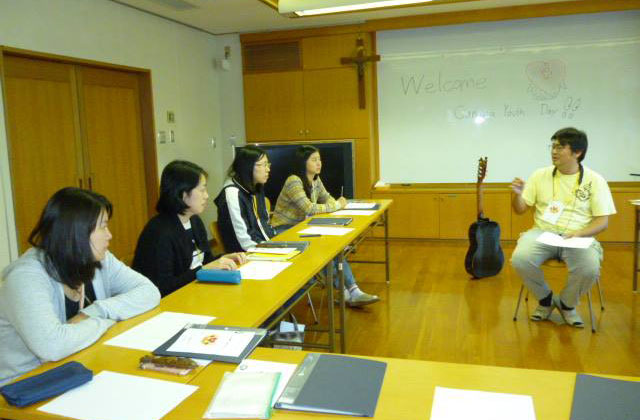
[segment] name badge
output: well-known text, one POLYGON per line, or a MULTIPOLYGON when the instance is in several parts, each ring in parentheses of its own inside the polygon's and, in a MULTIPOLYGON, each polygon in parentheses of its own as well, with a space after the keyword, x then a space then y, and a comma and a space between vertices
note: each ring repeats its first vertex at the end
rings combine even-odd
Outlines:
POLYGON ((565 204, 559 201, 550 201, 542 216, 542 220, 555 225, 558 221, 565 207, 565 204))

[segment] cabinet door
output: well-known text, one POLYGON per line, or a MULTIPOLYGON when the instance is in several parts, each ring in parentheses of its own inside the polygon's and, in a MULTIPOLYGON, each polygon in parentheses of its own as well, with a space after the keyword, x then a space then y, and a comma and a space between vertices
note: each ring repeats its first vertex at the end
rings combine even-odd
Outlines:
POLYGON ((77 105, 73 67, 65 64, 8 56, 4 56, 4 63, 7 124, 8 132, 15 215, 20 252, 25 251, 29 246, 27 242, 28 236, 35 225, 47 201, 54 192, 65 186, 80 186, 80 179, 82 173, 79 137, 80 133, 76 118, 77 105))
POLYGON ((118 257, 128 262, 132 257, 138 237, 148 218, 145 177, 138 78, 134 74, 116 71, 82 67, 78 67, 79 90, 85 143, 85 158, 88 165, 87 177, 91 179, 91 189, 104 195, 114 204, 114 216, 109 225, 113 235, 110 250, 118 257))
POLYGON ((358 82, 356 68, 346 67, 323 70, 310 70, 304 72, 304 91, 305 131, 307 139, 342 139, 365 138, 369 137, 369 106, 365 110, 359 109, 358 100, 358 82))
MULTIPOLYGON (((393 203, 389 208, 389 236, 396 238, 437 238, 439 233, 438 195, 430 193, 402 194, 382 194, 376 193, 372 198, 381 199, 394 199, 393 203)), ((376 236, 383 236, 384 232, 380 230, 376 232, 376 236)))
POLYGON ((485 217, 487 217, 499 224, 501 232, 500 240, 507 240, 512 239, 511 232, 511 215, 510 192, 500 192, 486 193, 485 191, 483 204, 485 217))
POLYGON ((629 200, 636 199, 640 196, 637 192, 616 192, 612 193, 617 213, 613 215, 609 216, 609 224, 607 230, 596 237, 600 241, 612 241, 633 242, 634 238, 635 214, 635 207, 629 203, 629 200))
POLYGON ((476 200, 476 195, 469 193, 446 193, 439 194, 440 200, 440 239, 463 239, 468 238, 468 230, 471 224, 477 219, 476 200))
POLYGON ((302 72, 298 71, 287 72, 244 74, 244 94, 246 134, 248 141, 256 142, 263 141, 296 140, 304 139, 305 127, 304 119, 303 82, 302 72))

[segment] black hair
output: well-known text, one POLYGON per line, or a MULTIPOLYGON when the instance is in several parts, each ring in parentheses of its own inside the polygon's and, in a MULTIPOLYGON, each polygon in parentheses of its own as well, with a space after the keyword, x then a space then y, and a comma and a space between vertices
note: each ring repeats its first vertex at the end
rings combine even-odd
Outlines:
POLYGON ((111 218, 113 211, 112 203, 104 196, 95 192, 72 187, 67 187, 58 191, 49 199, 28 239, 30 244, 44 253, 44 263, 47 273, 57 281, 72 288, 76 288, 93 280, 95 269, 101 267, 100 262, 95 260, 90 241, 90 235, 95 229, 101 213, 105 212, 111 218))
POLYGON ((586 133, 570 126, 559 130, 552 135, 551 140, 556 141, 561 145, 564 146, 568 144, 572 152, 575 153, 582 152, 578 158, 578 163, 582 162, 586 155, 588 146, 588 142, 586 133))
POLYGON ((161 176, 160 191, 160 195, 156 205, 156 209, 159 213, 172 215, 183 214, 188 207, 183 198, 185 193, 188 194, 199 185, 201 176, 208 178, 207 172, 199 166, 191 162, 178 160, 174 160, 167 165, 164 169, 161 176))
MULTIPOLYGON (((301 145, 296 150, 294 160, 291 169, 291 174, 298 176, 301 180, 303 184, 304 190, 308 198, 311 199, 312 186, 307 176, 307 162, 311 155, 320 151, 316 147, 309 145, 301 145)), ((314 175, 314 181, 318 176, 319 175, 314 175)))
POLYGON ((253 181, 253 173, 256 162, 260 160, 263 156, 267 156, 266 150, 254 145, 248 145, 236 150, 236 155, 232 164, 229 170, 228 175, 241 185, 244 188, 250 192, 254 193, 262 190, 263 186, 262 184, 255 185, 253 181))

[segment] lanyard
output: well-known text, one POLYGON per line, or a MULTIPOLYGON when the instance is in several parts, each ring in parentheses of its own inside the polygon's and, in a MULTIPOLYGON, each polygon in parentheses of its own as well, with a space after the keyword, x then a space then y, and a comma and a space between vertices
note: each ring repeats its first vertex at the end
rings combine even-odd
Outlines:
MULTIPOLYGON (((570 194, 573 198, 570 197, 564 200, 564 203, 567 207, 570 203, 574 208, 577 197, 576 193, 580 186, 583 178, 584 170, 581 164, 579 167, 579 175, 576 179, 575 185, 572 189, 570 194)), ((554 168, 552 175, 552 201, 556 201, 556 196, 555 192, 556 188, 555 189, 556 181, 555 176, 558 168, 554 168)))

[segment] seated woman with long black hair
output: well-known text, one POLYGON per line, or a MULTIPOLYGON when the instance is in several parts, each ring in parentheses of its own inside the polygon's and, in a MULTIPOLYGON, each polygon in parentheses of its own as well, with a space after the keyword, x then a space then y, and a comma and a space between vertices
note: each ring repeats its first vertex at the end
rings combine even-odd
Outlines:
POLYGON ((0 385, 37 367, 44 362, 60 360, 92 344, 117 321, 132 317, 155 307, 160 301, 160 292, 148 279, 126 266, 108 251, 111 235, 107 224, 112 214, 112 206, 106 197, 94 192, 75 188, 64 188, 55 193, 49 200, 29 238, 32 247, 4 270, 0 284, 0 385))
POLYGON ((242 252, 215 257, 210 249, 204 224, 199 216, 205 210, 209 196, 206 187, 208 174, 199 166, 191 162, 177 160, 168 164, 162 172, 159 197, 156 207, 158 214, 148 222, 139 237, 132 266, 137 271, 148 277, 160 290, 163 297, 195 280, 197 271, 203 268, 214 268, 232 270, 247 260, 242 252))
MULTIPOLYGON (((319 149, 309 145, 302 145, 297 149, 291 168, 291 174, 287 179, 279 195, 271 222, 275 228, 279 232, 302 221, 308 216, 324 213, 328 213, 345 207, 346 201, 344 197, 334 199, 325 188, 319 176, 321 171, 322 165, 319 149)), ((363 306, 379 301, 379 297, 361 291, 354 278, 350 265, 346 261, 343 265, 345 284, 344 294, 346 305, 353 307, 363 306)), ((337 269, 337 263, 334 259, 334 263, 337 269)))

